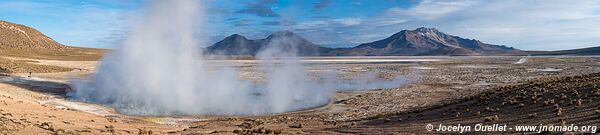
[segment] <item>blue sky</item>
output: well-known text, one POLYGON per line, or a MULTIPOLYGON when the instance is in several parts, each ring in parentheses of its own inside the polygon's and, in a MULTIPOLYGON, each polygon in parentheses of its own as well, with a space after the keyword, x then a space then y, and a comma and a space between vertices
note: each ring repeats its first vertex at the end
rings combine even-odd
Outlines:
MULTIPOLYGON (((253 0, 207 0, 202 2, 205 16, 198 19, 204 22, 200 30, 207 44, 213 43, 231 34, 238 33, 252 39, 263 38, 274 31, 291 30, 318 44, 333 47, 348 47, 385 38, 404 29, 414 29, 420 27, 433 27, 447 33, 467 38, 475 38, 487 43, 506 45, 529 50, 553 50, 600 46, 600 1, 594 0, 457 0, 450 1, 446 0, 253 0)), ((148 1, 138 0, 0 0, 0 19, 33 27, 61 43, 76 46, 109 48, 118 44, 125 38, 132 25, 140 16, 148 1)))

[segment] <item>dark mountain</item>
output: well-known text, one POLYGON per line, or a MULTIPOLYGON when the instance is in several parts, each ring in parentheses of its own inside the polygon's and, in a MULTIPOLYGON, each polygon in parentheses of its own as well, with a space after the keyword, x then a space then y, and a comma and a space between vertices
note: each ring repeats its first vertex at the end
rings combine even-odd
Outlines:
POLYGON ((236 34, 232 34, 234 35, 229 36, 222 40, 207 48, 208 52, 226 55, 254 55, 261 47, 262 40, 250 40, 243 36, 236 34))
POLYGON ((447 56, 459 56, 466 55, 470 56, 487 55, 527 55, 526 52, 511 47, 487 44, 477 40, 471 39, 467 39, 443 33, 433 28, 426 28, 422 27, 415 30, 403 30, 387 38, 369 43, 364 43, 352 48, 328 48, 317 45, 289 31, 284 31, 276 32, 264 39, 250 40, 242 36, 235 34, 228 37, 212 46, 208 47, 207 51, 214 54, 231 55, 255 55, 266 48, 276 48, 285 51, 292 51, 302 56, 424 56, 428 55, 447 56))
POLYGON ((276 50, 276 52, 287 52, 296 54, 302 56, 317 56, 324 52, 330 50, 330 48, 321 47, 290 31, 281 31, 270 34, 267 38, 263 39, 250 40, 243 36, 236 34, 229 36, 222 40, 207 48, 206 51, 213 54, 228 55, 251 55, 253 56, 264 50, 276 50))
POLYGON ((463 55, 524 55, 525 52, 511 47, 487 44, 477 40, 471 39, 467 39, 443 33, 433 28, 426 28, 422 27, 415 30, 403 30, 387 38, 369 43, 361 44, 353 48, 345 49, 337 49, 331 52, 334 55, 365 55, 363 56, 372 55, 378 56, 385 55, 413 56, 432 55, 448 55, 452 56, 463 55))
POLYGON ((577 49, 568 50, 552 51, 529 51, 527 52, 531 55, 600 55, 600 46, 596 47, 593 47, 577 49))

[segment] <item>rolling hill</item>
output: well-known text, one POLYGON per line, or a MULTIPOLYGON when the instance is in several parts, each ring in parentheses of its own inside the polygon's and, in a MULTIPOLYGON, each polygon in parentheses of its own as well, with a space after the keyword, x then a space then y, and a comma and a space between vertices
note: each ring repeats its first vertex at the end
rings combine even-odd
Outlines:
POLYGON ((582 55, 600 55, 600 46, 596 47, 593 47, 577 49, 568 50, 550 51, 529 51, 527 52, 531 55, 537 56, 542 55, 582 55))
POLYGON ((79 61, 95 61, 100 59, 106 50, 102 49, 75 47, 63 45, 55 41, 49 37, 38 31, 33 28, 22 25, 4 21, 0 21, 0 73, 22 73, 33 72, 38 73, 57 72, 61 72, 73 70, 72 68, 38 64, 36 60, 56 60, 79 61))
POLYGON ((38 59, 63 60, 96 60, 100 59, 105 50, 103 49, 75 47, 63 45, 57 42, 33 28, 27 26, 4 21, 0 21, 0 56, 9 57, 16 57, 38 59))

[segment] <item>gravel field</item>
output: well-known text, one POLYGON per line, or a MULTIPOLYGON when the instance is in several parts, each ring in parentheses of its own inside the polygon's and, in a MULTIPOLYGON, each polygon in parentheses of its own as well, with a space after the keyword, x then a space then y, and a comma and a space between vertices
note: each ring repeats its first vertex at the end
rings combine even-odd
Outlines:
MULTIPOLYGON (((506 86, 522 85, 548 78, 584 75, 600 72, 600 57, 527 57, 524 63, 517 62, 524 57, 488 57, 381 57, 307 58, 303 60, 311 77, 317 78, 325 72, 339 72, 338 78, 353 78, 365 73, 376 73, 378 77, 386 79, 400 75, 408 79, 407 83, 397 88, 338 92, 330 103, 324 106, 308 110, 261 116, 174 116, 154 117, 128 116, 119 114, 109 108, 66 100, 60 92, 69 90, 67 85, 63 85, 70 76, 84 77, 94 71, 93 62, 63 61, 42 61, 38 63, 80 69, 68 72, 34 74, 39 80, 28 81, 26 78, 18 83, 8 78, 26 77, 26 74, 9 74, 0 77, 4 81, 0 81, 0 103, 2 115, 0 119, 0 132, 10 134, 33 133, 124 134, 132 134, 152 132, 156 134, 164 134, 168 133, 181 134, 195 133, 244 134, 248 133, 319 134, 393 133, 401 134, 418 133, 426 132, 425 127, 426 120, 441 121, 444 117, 435 117, 425 111, 423 121, 416 120, 408 121, 397 120, 408 117, 416 117, 423 110, 430 110, 441 105, 454 104, 474 96, 506 86)), ((254 60, 242 60, 234 63, 241 73, 240 78, 261 82, 265 75, 259 71, 254 60)), ((454 121, 472 120, 475 118, 452 117, 454 121)), ((476 106, 470 110, 480 109, 484 106, 476 106)), ((503 101, 491 100, 487 102, 499 103, 503 101)), ((514 87, 523 89, 528 87, 514 87)))

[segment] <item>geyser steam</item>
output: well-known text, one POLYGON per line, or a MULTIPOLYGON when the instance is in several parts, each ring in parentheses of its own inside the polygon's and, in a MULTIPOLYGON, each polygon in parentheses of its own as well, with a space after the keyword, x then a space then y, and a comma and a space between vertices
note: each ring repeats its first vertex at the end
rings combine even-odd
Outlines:
POLYGON ((526 62, 527 62, 529 56, 526 56, 521 58, 516 62, 513 64, 522 64, 526 62))
POLYGON ((349 89, 363 89, 388 88, 399 87, 404 81, 402 77, 391 81, 372 81, 377 78, 352 80, 338 80, 336 75, 325 76, 321 79, 311 79, 297 57, 295 58, 294 41, 283 38, 274 41, 256 57, 261 60, 279 62, 267 62, 258 66, 266 75, 266 82, 256 82, 240 79, 239 74, 234 67, 222 67, 216 68, 207 60, 203 59, 194 37, 194 31, 202 14, 202 7, 196 1, 188 0, 157 0, 150 3, 147 14, 136 26, 121 45, 106 55, 99 66, 98 71, 87 80, 75 80, 71 83, 75 90, 67 95, 72 98, 77 100, 102 104, 115 107, 117 111, 128 114, 141 115, 193 115, 197 114, 218 115, 252 115, 285 112, 320 106, 328 103, 336 90, 349 89))

